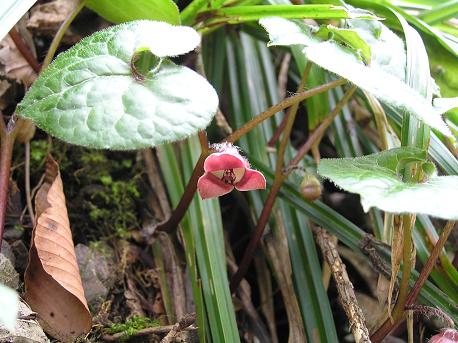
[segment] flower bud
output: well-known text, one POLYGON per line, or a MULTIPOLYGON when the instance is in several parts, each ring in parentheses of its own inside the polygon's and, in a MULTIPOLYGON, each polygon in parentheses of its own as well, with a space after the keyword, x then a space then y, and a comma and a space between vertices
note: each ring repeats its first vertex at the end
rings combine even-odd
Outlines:
POLYGON ((310 174, 306 174, 303 179, 300 185, 300 190, 303 197, 308 200, 313 201, 318 199, 321 195, 321 185, 319 181, 314 175, 310 174))
POLYGON ((458 341, 458 331, 453 329, 446 329, 440 333, 433 336, 429 341, 429 343, 457 343, 458 341))

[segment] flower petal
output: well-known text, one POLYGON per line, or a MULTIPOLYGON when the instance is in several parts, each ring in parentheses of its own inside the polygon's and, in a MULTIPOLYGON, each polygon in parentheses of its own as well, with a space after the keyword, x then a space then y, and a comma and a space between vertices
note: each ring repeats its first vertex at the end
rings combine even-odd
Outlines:
POLYGON ((223 152, 221 153, 213 153, 207 157, 204 163, 204 170, 207 172, 211 172, 221 170, 239 168, 245 168, 246 166, 245 161, 241 155, 237 153, 227 153, 223 152))
POLYGON ((259 189, 265 189, 266 187, 266 180, 263 174, 258 171, 248 168, 247 168, 243 177, 240 181, 240 182, 235 185, 235 188, 240 191, 245 191, 259 189))
POLYGON ((210 173, 206 173, 200 177, 197 184, 197 188, 202 199, 212 198, 221 196, 230 192, 233 190, 234 186, 225 183, 210 173))

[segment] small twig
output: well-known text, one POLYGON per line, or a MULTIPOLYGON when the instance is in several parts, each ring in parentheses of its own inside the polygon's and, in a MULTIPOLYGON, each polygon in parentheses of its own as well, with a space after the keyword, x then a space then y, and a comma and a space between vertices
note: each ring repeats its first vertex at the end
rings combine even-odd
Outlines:
POLYGON ((25 142, 25 163, 24 167, 25 171, 25 189, 27 208, 32 225, 35 226, 35 220, 33 208, 32 203, 31 189, 30 180, 30 141, 25 142))
POLYGON ((323 256, 329 265, 338 290, 340 302, 346 314, 353 334, 357 343, 362 342, 371 342, 369 338, 369 332, 366 326, 364 315, 358 304, 356 296, 354 292, 353 286, 349 278, 344 264, 339 255, 331 235, 321 228, 316 227, 313 230, 316 236, 316 240, 322 252, 323 256))
POLYGON ((14 27, 9 31, 9 34, 14 43, 21 54, 28 63, 33 70, 38 74, 40 71, 41 67, 36 58, 33 54, 29 48, 24 42, 21 36, 16 30, 14 27))
POLYGON ((190 313, 192 314, 186 314, 178 323, 174 324, 172 328, 169 332, 161 341, 161 343, 169 343, 173 342, 174 337, 181 331, 188 327, 194 323, 196 319, 196 314, 194 313, 190 313))

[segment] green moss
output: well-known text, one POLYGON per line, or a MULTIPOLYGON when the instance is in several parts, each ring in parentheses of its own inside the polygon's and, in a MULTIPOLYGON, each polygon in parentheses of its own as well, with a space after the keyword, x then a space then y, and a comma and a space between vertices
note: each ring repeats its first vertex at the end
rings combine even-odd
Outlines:
MULTIPOLYGON (((54 139, 52 146, 51 154, 59 163, 70 220, 75 241, 87 244, 92 241, 97 241, 115 236, 129 239, 132 231, 140 227, 138 206, 141 202, 142 170, 137 164, 137 152, 120 152, 96 150, 70 145, 54 139)), ((47 137, 37 138, 31 141, 31 158, 32 184, 38 183, 44 171, 44 163, 49 147, 47 137)), ((22 175, 18 175, 21 180, 22 175)))
POLYGON ((159 326, 159 321, 155 320, 149 318, 137 316, 135 316, 130 319, 124 323, 117 323, 113 324, 108 328, 106 330, 107 333, 112 335, 118 333, 123 332, 122 340, 126 340, 137 333, 140 330, 151 327, 155 327, 159 326))

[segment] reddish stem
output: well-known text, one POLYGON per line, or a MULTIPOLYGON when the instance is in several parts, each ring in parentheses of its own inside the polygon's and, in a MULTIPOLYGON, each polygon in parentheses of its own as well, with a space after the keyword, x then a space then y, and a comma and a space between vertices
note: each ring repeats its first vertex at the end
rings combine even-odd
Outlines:
POLYGON ((168 232, 172 230, 177 227, 181 220, 184 216, 192 200, 197 189, 197 183, 199 178, 204 172, 203 167, 206 157, 212 152, 209 150, 201 153, 200 157, 195 166, 189 181, 186 187, 182 197, 176 208, 174 210, 170 218, 164 222, 159 224, 156 228, 157 231, 164 231, 168 232))
MULTIPOLYGON (((14 134, 3 130, 4 124, 2 128, 0 143, 1 143, 0 150, 0 252, 1 250, 1 244, 2 246, 4 228, 6 217, 6 211, 8 199, 8 189, 13 150, 14 140, 14 134)), ((2 117, 0 120, 4 121, 2 117)))
POLYGON ((19 51, 31 67, 38 75, 39 71, 40 73, 41 67, 37 60, 27 45, 26 45, 21 36, 15 29, 16 28, 12 28, 9 33, 10 36, 19 51))
POLYGON ((256 227, 254 234, 252 235, 248 246, 239 265, 239 269, 237 271, 232 277, 230 283, 230 287, 231 293, 234 293, 242 279, 245 275, 250 265, 259 242, 262 237, 264 230, 266 226, 277 195, 280 188, 283 182, 284 177, 280 177, 275 180, 270 191, 267 199, 265 203, 256 227))
POLYGON ((285 127, 288 120, 289 115, 289 111, 287 111, 284 116, 280 124, 276 129, 273 135, 266 145, 269 147, 274 147, 274 146, 279 139, 285 127))
MULTIPOLYGON (((448 221, 438 240, 432 250, 429 257, 422 270, 412 289, 408 295, 405 305, 405 308, 409 308, 415 301, 428 277, 432 271, 443 247, 454 227, 455 221, 448 221)), ((388 318, 376 332, 371 337, 371 341, 375 343, 381 341, 402 322, 405 315, 405 312, 399 320, 393 322, 388 318)))

